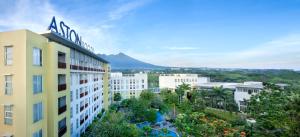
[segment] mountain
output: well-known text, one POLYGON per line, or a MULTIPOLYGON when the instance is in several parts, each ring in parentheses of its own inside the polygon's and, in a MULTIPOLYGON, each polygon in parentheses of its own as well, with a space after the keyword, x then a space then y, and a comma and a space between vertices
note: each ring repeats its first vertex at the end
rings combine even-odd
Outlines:
POLYGON ((114 69, 158 69, 163 68, 165 67, 155 65, 138 60, 127 55, 123 53, 120 53, 116 54, 112 54, 108 55, 104 54, 99 54, 97 55, 104 59, 110 62, 111 68, 114 69))

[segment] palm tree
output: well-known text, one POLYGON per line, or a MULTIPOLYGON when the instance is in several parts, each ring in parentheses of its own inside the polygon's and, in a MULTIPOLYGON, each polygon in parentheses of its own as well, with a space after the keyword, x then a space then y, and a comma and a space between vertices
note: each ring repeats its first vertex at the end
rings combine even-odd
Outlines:
POLYGON ((187 90, 188 91, 192 89, 191 88, 189 84, 186 84, 184 83, 180 85, 175 89, 176 94, 177 93, 179 97, 179 102, 181 105, 182 98, 185 94, 187 90))
POLYGON ((225 101, 226 103, 226 99, 227 93, 226 95, 226 90, 221 86, 222 87, 217 87, 213 88, 212 93, 213 91, 213 97, 215 101, 216 99, 216 104, 214 105, 218 106, 219 104, 217 103, 219 103, 218 99, 220 99, 222 100, 221 104, 222 103, 223 110, 224 108, 226 111, 226 106, 225 101))

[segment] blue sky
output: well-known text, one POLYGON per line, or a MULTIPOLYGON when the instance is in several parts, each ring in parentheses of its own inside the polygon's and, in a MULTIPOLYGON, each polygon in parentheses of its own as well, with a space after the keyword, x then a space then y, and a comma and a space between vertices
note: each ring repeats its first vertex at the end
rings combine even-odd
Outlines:
POLYGON ((56 16, 57 20, 62 20, 71 27, 75 29, 91 45, 100 53, 111 54, 122 52, 138 59, 154 64, 168 66, 192 67, 247 68, 300 69, 300 0, 63 0, 0 0, 0 31, 5 31, 13 29, 27 28, 35 32, 41 33, 45 31, 51 20, 52 16, 56 16))

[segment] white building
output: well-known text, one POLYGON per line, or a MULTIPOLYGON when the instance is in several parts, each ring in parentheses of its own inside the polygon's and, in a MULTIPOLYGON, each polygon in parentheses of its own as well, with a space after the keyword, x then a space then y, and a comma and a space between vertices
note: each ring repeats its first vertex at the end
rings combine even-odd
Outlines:
POLYGON ((245 82, 236 86, 236 89, 234 93, 234 99, 235 101, 238 105, 239 111, 245 111, 245 110, 247 106, 247 101, 250 100, 251 96, 258 94, 263 88, 263 86, 262 82, 245 82))
POLYGON ((214 88, 218 88, 223 87, 221 88, 228 89, 234 91, 235 91, 237 85, 240 85, 241 83, 223 82, 210 82, 206 83, 200 83, 196 88, 199 90, 212 90, 214 88))
MULTIPOLYGON (((109 89, 108 88, 108 80, 105 80, 105 75, 109 75, 104 73, 105 71, 104 66, 102 62, 81 52, 71 49, 71 73, 70 84, 71 82, 70 91, 70 116, 71 122, 70 129, 72 137, 80 137, 80 136, 92 122, 97 116, 101 111, 101 110, 105 108, 104 103, 104 92, 105 88, 109 89), (107 86, 104 87, 105 83, 107 86)), ((108 98, 110 98, 109 95, 110 94, 108 91, 108 98)))
POLYGON ((175 90, 177 86, 178 86, 184 83, 187 84, 188 84, 192 87, 195 87, 202 83, 207 83, 211 80, 207 77, 199 77, 198 74, 161 74, 159 77, 159 88, 161 89, 166 88, 168 89, 175 90))
POLYGON ((141 92, 144 90, 148 89, 148 79, 147 74, 143 73, 129 74, 122 74, 121 72, 117 72, 115 73, 111 73, 110 84, 111 86, 111 90, 114 96, 114 93, 120 93, 122 98, 123 99, 127 99, 133 97, 139 98, 141 92))

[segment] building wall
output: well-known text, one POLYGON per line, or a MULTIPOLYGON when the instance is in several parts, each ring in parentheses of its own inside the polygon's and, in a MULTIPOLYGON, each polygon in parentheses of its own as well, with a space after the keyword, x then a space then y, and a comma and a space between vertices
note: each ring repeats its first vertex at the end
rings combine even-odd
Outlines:
POLYGON ((47 63, 46 67, 47 74, 46 79, 48 92, 47 96, 48 100, 48 111, 49 109, 48 116, 48 136, 54 137, 58 136, 58 122, 64 118, 68 119, 67 120, 67 131, 64 135, 65 137, 70 136, 70 127, 68 123, 70 123, 70 72, 70 68, 68 67, 70 63, 70 49, 54 42, 50 42, 47 46, 47 59, 46 63, 47 63), (62 97, 66 95, 66 100, 67 109, 64 113, 60 114, 58 114, 58 98, 62 97), (66 76, 66 90, 60 91, 58 91, 58 74, 65 74, 66 76), (66 57, 66 61, 67 67, 63 69, 58 68, 58 51, 65 53, 66 57))
POLYGON ((23 31, 0 32, 0 83, 1 90, 0 95, 0 136, 5 134, 10 133, 18 137, 30 134, 26 131, 29 131, 29 125, 30 123, 26 120, 28 116, 27 101, 28 91, 26 91, 26 83, 23 81, 26 81, 26 69, 24 69, 26 66, 26 30, 21 30, 23 31), (13 104, 13 125, 4 125, 4 104, 13 104), (13 46, 13 64, 10 66, 4 66, 4 46, 11 45, 13 46), (12 83, 13 92, 11 96, 4 95, 4 87, 5 75, 12 75, 12 83))
MULTIPOLYGON (((45 81, 47 78, 47 71, 46 69, 48 64, 47 61, 47 54, 43 54, 48 52, 47 51, 47 39, 37 34, 30 31, 26 31, 26 67, 25 67, 21 67, 26 70, 26 80, 24 81, 20 81, 20 83, 26 83, 26 89, 27 93, 26 100, 26 104, 27 115, 26 119, 28 124, 27 125, 28 129, 27 130, 27 136, 32 136, 33 133, 39 131, 41 128, 44 136, 48 136, 47 128, 48 109, 47 94, 49 93, 48 90, 47 83, 46 85, 45 81), (33 123, 33 105, 38 102, 42 102, 43 106, 43 119, 35 123, 33 123), (43 80, 42 89, 42 93, 34 94, 33 93, 33 75, 42 75, 43 80), (33 65, 33 49, 34 47, 42 50, 42 66, 37 66, 33 65)), ((19 117, 19 115, 16 116, 19 117)), ((18 50, 20 49, 15 49, 18 50)))
POLYGON ((104 68, 106 73, 104 74, 103 79, 103 95, 104 109, 107 110, 108 110, 109 105, 111 104, 112 98, 112 94, 109 87, 110 87, 109 83, 110 77, 110 68, 109 64, 104 64, 104 68))
POLYGON ((123 100, 124 99, 128 99, 132 97, 138 98, 143 90, 149 89, 148 88, 148 79, 147 74, 138 73, 134 74, 129 74, 116 73, 112 73, 111 76, 110 82, 112 93, 113 91, 113 95, 116 93, 120 93, 123 100))
POLYGON ((187 84, 188 84, 192 87, 194 87, 200 84, 201 83, 206 83, 210 81, 209 78, 205 77, 198 77, 198 75, 196 74, 164 74, 159 76, 159 85, 160 89, 167 88, 172 90, 176 89, 176 87, 184 83, 187 84))
MULTIPOLYGON (((49 41, 46 37, 27 30, 17 30, 19 31, 0 32, 0 88, 4 89, 4 81, 5 75, 12 75, 12 85, 13 91, 12 95, 5 95, 4 92, 0 92, 0 136, 11 134, 16 137, 21 137, 26 136, 31 137, 33 134, 41 129, 44 137, 58 137, 58 123, 61 119, 66 118, 66 122, 67 130, 63 137, 69 137, 71 128, 70 127, 71 122, 70 119, 70 107, 75 108, 75 106, 71 106, 70 97, 71 84, 70 81, 70 48, 66 46, 53 42, 49 41), (4 104, 13 104, 13 125, 4 125, 4 104), (8 45, 13 45, 13 64, 9 66, 4 65, 4 46, 8 45), (43 105, 43 119, 34 123, 33 120, 33 105, 41 101, 43 105), (34 94, 33 91, 33 75, 42 75, 42 93, 34 94), (35 47, 42 50, 42 66, 37 66, 33 65, 33 48, 35 47), (58 98, 66 95, 66 110, 62 113, 58 115, 58 98), (58 92, 58 74, 64 74, 66 79, 66 89, 58 92), (65 68, 58 68, 58 51, 65 53, 65 68)), ((92 116, 96 116, 103 107, 108 108, 110 95, 108 86, 109 72, 109 64, 104 64, 105 72, 101 72, 101 76, 103 76, 103 80, 99 77, 99 92, 94 94, 101 95, 97 102, 100 106, 98 110, 94 112, 92 116), (102 92, 104 97, 102 99, 102 92)), ((93 90, 95 82, 91 82, 91 87, 93 90)), ((91 117, 88 124, 91 123, 93 117, 91 117)), ((96 104, 89 104, 91 108, 96 104)), ((91 93, 89 98, 93 97, 91 93)))

